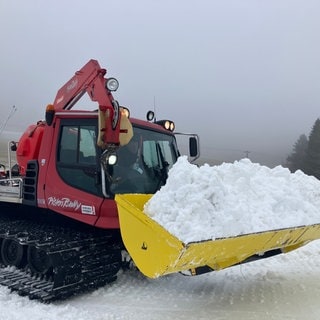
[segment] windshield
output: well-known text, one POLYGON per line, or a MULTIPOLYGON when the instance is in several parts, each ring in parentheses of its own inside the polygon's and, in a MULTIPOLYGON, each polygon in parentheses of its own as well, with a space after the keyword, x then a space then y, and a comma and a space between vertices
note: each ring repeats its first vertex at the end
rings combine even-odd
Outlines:
POLYGON ((109 190, 113 193, 155 193, 166 182, 168 171, 177 160, 178 152, 174 136, 140 128, 134 126, 134 135, 128 145, 119 148, 118 152, 118 159, 117 164, 110 166, 110 173, 113 182, 109 190))

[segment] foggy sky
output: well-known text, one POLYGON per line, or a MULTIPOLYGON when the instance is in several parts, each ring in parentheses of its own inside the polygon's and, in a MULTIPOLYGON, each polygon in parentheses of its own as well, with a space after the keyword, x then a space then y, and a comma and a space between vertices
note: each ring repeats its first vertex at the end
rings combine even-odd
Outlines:
POLYGON ((316 0, 232 0, 221 1, 160 0, 74 1, 0 0, 0 81, 1 85, 0 106, 0 126, 5 120, 15 104, 17 111, 7 124, 6 130, 23 130, 27 125, 43 118, 46 105, 53 102, 56 92, 79 69, 90 59, 97 59, 102 67, 108 70, 107 75, 116 77, 120 83, 119 89, 114 95, 121 104, 130 108, 132 116, 144 118, 147 111, 155 107, 157 119, 166 118, 174 120, 178 131, 199 133, 201 139, 202 157, 219 161, 241 159, 248 150, 250 158, 263 164, 274 165, 284 161, 301 133, 309 135, 312 125, 319 116, 320 62, 320 2, 316 0))

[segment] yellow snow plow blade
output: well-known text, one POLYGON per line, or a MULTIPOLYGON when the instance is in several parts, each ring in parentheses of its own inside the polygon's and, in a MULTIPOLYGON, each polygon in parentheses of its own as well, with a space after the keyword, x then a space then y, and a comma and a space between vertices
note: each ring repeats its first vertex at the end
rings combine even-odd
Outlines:
POLYGON ((139 194, 124 194, 115 196, 117 204, 122 238, 127 250, 138 268, 142 273, 151 278, 155 278, 166 274, 190 270, 192 274, 196 274, 203 269, 210 271, 223 269, 238 264, 290 251, 298 248, 313 240, 320 238, 320 224, 273 230, 230 237, 189 243, 183 243, 177 238, 143 212, 144 205, 153 195, 139 194))

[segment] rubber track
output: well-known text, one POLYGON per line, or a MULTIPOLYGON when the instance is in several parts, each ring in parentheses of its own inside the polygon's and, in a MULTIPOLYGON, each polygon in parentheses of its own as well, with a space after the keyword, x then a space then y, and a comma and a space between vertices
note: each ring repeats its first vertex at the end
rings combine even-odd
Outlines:
POLYGON ((11 221, 10 218, 0 217, 0 241, 7 238, 13 239, 24 246, 34 246, 45 251, 50 258, 52 266, 51 276, 45 276, 33 273, 29 267, 27 266, 22 269, 1 265, 0 274, 0 284, 8 287, 12 290, 23 296, 27 296, 31 299, 37 299, 43 302, 48 302, 67 298, 78 293, 88 291, 102 286, 116 279, 116 275, 121 266, 121 253, 120 246, 117 234, 103 230, 88 228, 75 229, 67 227, 63 227, 38 223, 26 220, 19 220, 11 221))

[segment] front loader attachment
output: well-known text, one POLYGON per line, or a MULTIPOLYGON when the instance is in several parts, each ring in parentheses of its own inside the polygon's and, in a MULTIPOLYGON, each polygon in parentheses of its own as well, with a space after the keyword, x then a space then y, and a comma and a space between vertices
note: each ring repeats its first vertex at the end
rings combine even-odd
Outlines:
POLYGON ((125 246, 139 270, 145 275, 151 278, 155 278, 170 273, 189 271, 193 274, 198 274, 210 271, 218 270, 257 259, 266 258, 276 254, 288 252, 298 248, 320 237, 320 224, 287 228, 247 234, 232 237, 188 243, 184 243, 177 238, 143 212, 144 205, 153 195, 139 194, 125 194, 123 195, 116 195, 115 199, 117 203, 122 237, 125 246))

